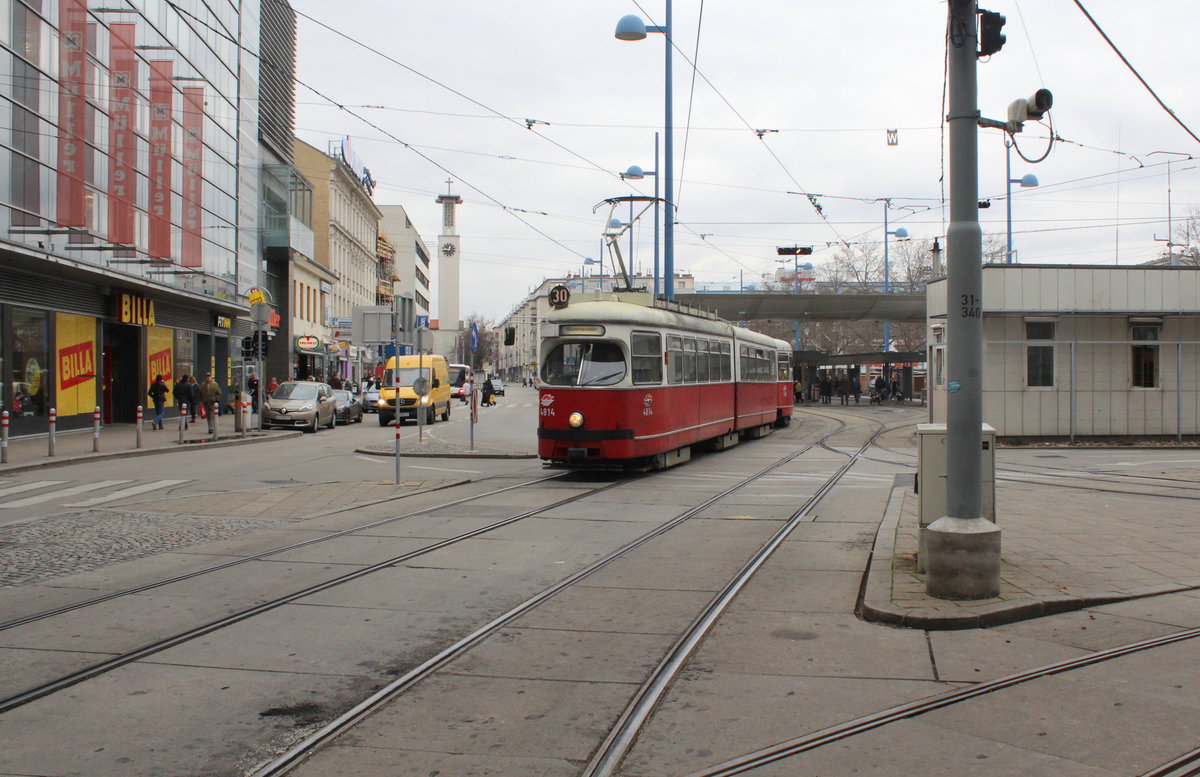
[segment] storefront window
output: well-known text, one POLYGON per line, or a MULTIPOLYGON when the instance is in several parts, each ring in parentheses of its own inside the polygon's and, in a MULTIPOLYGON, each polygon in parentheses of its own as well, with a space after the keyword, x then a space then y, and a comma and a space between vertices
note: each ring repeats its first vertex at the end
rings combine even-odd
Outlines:
POLYGON ((49 353, 49 317, 46 312, 13 307, 12 314, 12 338, 11 389, 8 409, 14 418, 41 417, 47 414, 50 390, 49 353))

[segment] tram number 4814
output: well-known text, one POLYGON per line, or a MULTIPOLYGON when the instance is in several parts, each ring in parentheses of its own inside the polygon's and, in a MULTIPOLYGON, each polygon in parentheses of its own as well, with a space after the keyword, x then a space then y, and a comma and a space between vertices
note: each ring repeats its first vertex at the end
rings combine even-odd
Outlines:
POLYGON ((977 318, 981 317, 981 309, 980 300, 974 295, 961 295, 961 313, 962 317, 977 318))
POLYGON ((551 407, 542 407, 539 412, 541 416, 546 417, 550 417, 555 416, 555 408, 551 407))

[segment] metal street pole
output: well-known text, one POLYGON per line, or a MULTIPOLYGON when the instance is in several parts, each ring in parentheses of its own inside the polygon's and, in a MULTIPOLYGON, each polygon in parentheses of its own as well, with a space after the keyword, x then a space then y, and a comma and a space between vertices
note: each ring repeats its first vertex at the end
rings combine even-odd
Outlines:
POLYGON ((660 292, 660 225, 661 217, 659 197, 659 183, 660 177, 657 173, 660 169, 659 150, 659 133, 655 132, 655 139, 654 166, 655 171, 654 196, 655 200, 654 209, 654 270, 653 295, 654 299, 658 299, 660 292))
POLYGON ((949 94, 950 222, 948 227, 947 324, 948 362, 947 443, 947 513, 924 529, 927 594, 948 599, 978 599, 999 595, 1001 537, 1000 528, 982 516, 982 363, 983 341, 982 316, 982 235, 978 219, 977 62, 976 0, 949 0, 947 33, 949 94))
POLYGON ((664 191, 665 196, 664 223, 664 286, 665 295, 668 300, 675 300, 674 277, 675 268, 674 259, 674 220, 673 143, 672 82, 673 78, 672 63, 672 0, 666 0, 664 33, 665 41, 665 109, 664 170, 665 174, 664 191))

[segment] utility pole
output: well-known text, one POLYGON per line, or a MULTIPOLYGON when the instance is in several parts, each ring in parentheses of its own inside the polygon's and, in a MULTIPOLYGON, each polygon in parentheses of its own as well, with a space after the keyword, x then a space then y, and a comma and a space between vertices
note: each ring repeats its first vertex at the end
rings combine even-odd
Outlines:
POLYGON ((947 331, 948 353, 947 453, 947 513, 924 529, 926 593, 946 599, 979 599, 999 595, 1001 530, 982 515, 982 394, 983 338, 982 235, 978 219, 978 173, 977 14, 976 0, 949 0, 947 34, 949 91, 950 219, 947 235, 947 331))

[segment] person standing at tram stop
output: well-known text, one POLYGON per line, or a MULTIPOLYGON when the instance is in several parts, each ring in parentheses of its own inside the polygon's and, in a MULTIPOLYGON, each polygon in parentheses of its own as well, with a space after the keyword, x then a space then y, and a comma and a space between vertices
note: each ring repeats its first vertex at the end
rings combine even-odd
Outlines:
POLYGON ((862 391, 861 380, 857 375, 850 382, 850 389, 853 396, 855 405, 859 404, 862 391))
POLYGON ((222 394, 222 390, 219 384, 215 381, 210 373, 206 373, 204 381, 199 387, 199 398, 205 407, 205 414, 207 418, 209 433, 217 433, 217 422, 222 394))
POLYGON ((152 424, 152 430, 159 430, 163 429, 163 421, 165 406, 165 401, 169 390, 161 374, 157 374, 153 383, 150 386, 147 393, 154 405, 155 415, 152 424))

